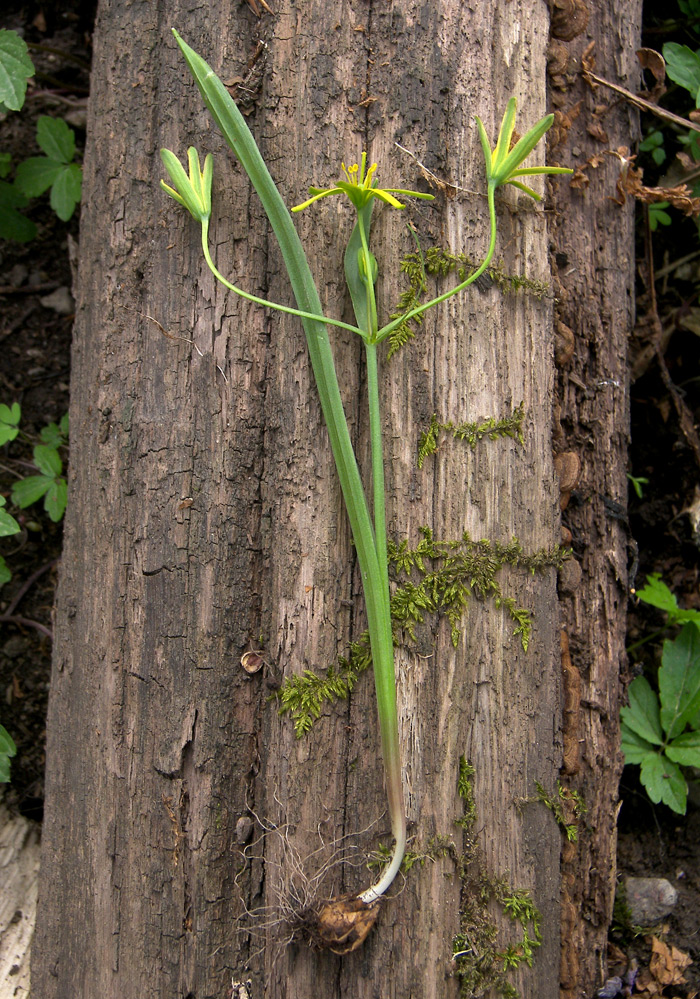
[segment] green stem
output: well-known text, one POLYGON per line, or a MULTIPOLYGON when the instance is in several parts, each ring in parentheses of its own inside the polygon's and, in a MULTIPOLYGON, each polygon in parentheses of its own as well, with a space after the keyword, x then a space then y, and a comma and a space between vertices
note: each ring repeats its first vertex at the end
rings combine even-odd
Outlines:
POLYGON ((390 335, 397 327, 457 294, 476 281, 488 267, 495 251, 497 228, 494 197, 496 185, 489 181, 487 194, 490 222, 490 241, 486 257, 477 270, 464 281, 458 285, 428 302, 416 307, 385 326, 378 333, 374 341, 380 343, 390 335))
POLYGON ((304 319, 316 321, 348 330, 359 335, 362 339, 366 339, 366 334, 357 327, 347 323, 296 309, 266 300, 247 292, 228 281, 217 269, 211 257, 208 244, 209 219, 202 221, 202 245, 205 259, 213 275, 226 287, 244 299, 253 303, 304 319))

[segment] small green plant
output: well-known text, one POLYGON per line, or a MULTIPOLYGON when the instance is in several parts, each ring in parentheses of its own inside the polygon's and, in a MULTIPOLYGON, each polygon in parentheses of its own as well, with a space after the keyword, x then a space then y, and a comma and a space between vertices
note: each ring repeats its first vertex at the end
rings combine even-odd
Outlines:
POLYGON ((10 759, 16 755, 16 746, 11 736, 4 727, 0 724, 0 783, 8 783, 10 780, 10 759))
POLYGON ((644 676, 635 677, 628 689, 629 706, 621 708, 621 739, 626 765, 640 765, 640 779, 653 803, 663 803, 679 814, 686 814, 688 787, 683 767, 700 768, 700 611, 680 609, 675 598, 658 576, 648 577, 648 586, 637 594, 640 598, 668 613, 668 625, 683 625, 676 639, 664 641, 660 666, 657 673, 658 693, 644 676))
POLYGON ((62 221, 69 221, 81 199, 82 167, 74 161, 76 153, 75 134, 65 121, 48 116, 40 116, 37 123, 37 142, 44 154, 24 160, 16 168, 15 185, 21 194, 28 198, 37 197, 50 190, 50 206, 62 221))
POLYGON ((649 478, 639 476, 637 477, 629 473, 628 472, 627 477, 634 490, 634 491, 638 499, 643 499, 643 486, 649 484, 649 478))
MULTIPOLYGON (((44 115, 39 118, 37 124, 37 142, 44 155, 31 157, 16 166, 14 184, 7 181, 12 168, 10 153, 0 152, 0 238, 20 242, 29 242, 37 236, 36 225, 19 211, 27 206, 30 199, 50 191, 50 205, 62 221, 69 221, 81 199, 82 168, 75 160, 75 134, 65 121, 44 115)), ((20 111, 24 103, 28 79, 35 72, 25 41, 14 31, 0 29, 0 111, 20 111)))
POLYGON ((550 794, 539 781, 535 781, 537 800, 543 803, 553 814, 555 819, 569 842, 577 843, 578 835, 578 820, 586 811, 585 803, 580 793, 564 786, 558 780, 556 794, 550 794))
MULTIPOLYGON (((68 445, 68 415, 64 415, 58 424, 51 423, 41 429, 39 436, 40 443, 33 443, 32 439, 20 430, 21 408, 17 402, 10 406, 0 403, 0 446, 13 442, 22 434, 25 443, 33 444, 32 454, 34 466, 39 474, 19 475, 10 493, 11 503, 18 509, 24 509, 43 498, 45 511, 54 523, 62 519, 67 504, 67 484, 63 472, 63 461, 59 452, 68 445)), ((21 528, 16 519, 5 509, 7 498, 0 495, 0 537, 7 537, 19 533, 21 528)), ((0 587, 11 580, 12 574, 5 559, 0 555, 0 587)))
POLYGON ((477 119, 486 170, 489 233, 488 250, 480 266, 449 290, 424 303, 415 305, 380 326, 375 289, 380 265, 370 249, 371 215, 377 201, 400 211, 405 197, 433 200, 432 195, 396 188, 380 188, 376 176, 377 164, 370 164, 364 151, 358 165, 342 166, 343 178, 331 187, 310 187, 308 199, 290 210, 297 213, 328 197, 347 197, 356 219, 344 256, 344 272, 357 326, 325 316, 307 259, 290 215, 239 109, 209 65, 174 32, 177 43, 208 107, 225 138, 255 187, 277 238, 298 307, 293 309, 249 294, 226 279, 216 268, 209 246, 213 166, 211 154, 206 156, 202 167, 196 149, 188 149, 188 173, 171 150, 161 150, 161 156, 173 186, 161 182, 163 189, 190 213, 201 228, 202 251, 209 269, 224 286, 247 300, 300 318, 306 333, 309 354, 357 554, 364 591, 378 711, 381 746, 394 845, 391 859, 376 883, 356 897, 367 907, 373 907, 392 883, 401 866, 406 847, 406 825, 398 732, 391 600, 389 584, 382 431, 377 349, 397 328, 466 289, 486 271, 495 253, 497 229, 495 198, 497 188, 510 183, 537 200, 541 197, 522 182, 531 175, 569 173, 566 168, 521 165, 553 123, 553 115, 546 116, 511 147, 515 127, 516 99, 509 100, 495 148, 492 152, 483 124, 477 119), (331 325, 355 333, 364 345, 367 376, 372 485, 370 507, 354 453, 339 389, 327 327, 331 325))
POLYGON ((484 868, 474 830, 477 818, 473 787, 474 767, 461 756, 457 789, 462 802, 463 814, 457 821, 464 833, 464 851, 459 861, 461 885, 460 930, 453 942, 453 962, 460 985, 460 999, 481 999, 486 996, 499 996, 503 999, 518 999, 519 993, 509 980, 509 973, 524 963, 532 967, 535 951, 542 943, 541 916, 529 891, 513 888, 505 877, 492 876, 484 868), (492 917, 495 904, 519 931, 520 939, 505 944, 499 943, 499 931, 492 917))

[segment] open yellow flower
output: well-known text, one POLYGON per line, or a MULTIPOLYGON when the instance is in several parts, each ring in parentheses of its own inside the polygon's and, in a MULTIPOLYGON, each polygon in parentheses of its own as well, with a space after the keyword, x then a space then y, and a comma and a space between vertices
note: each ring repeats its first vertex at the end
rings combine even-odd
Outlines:
POLYGON ((292 212, 300 211, 322 198, 338 194, 345 194, 359 212, 372 198, 376 198, 397 209, 402 209, 406 206, 393 195, 411 196, 426 200, 433 200, 433 195, 402 189, 383 189, 376 186, 374 175, 377 168, 376 162, 367 168, 367 154, 363 151, 360 165, 355 164, 347 169, 343 162, 342 167, 346 180, 338 182, 334 187, 325 189, 310 187, 309 192, 312 196, 306 201, 292 208, 292 212))

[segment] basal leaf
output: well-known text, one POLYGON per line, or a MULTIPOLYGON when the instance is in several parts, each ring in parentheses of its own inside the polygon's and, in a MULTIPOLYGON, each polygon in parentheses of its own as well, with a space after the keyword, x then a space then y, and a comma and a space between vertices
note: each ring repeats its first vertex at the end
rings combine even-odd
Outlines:
POLYGON ((662 659, 663 664, 658 673, 659 693, 661 704, 661 722, 669 739, 673 739, 680 734, 700 707, 700 631, 694 624, 687 624, 674 641, 664 641, 662 659))
POLYGON ((28 197, 38 197, 52 186, 64 168, 64 165, 57 161, 43 156, 29 158, 18 165, 15 176, 15 184, 19 191, 28 197))
POLYGON ((626 765, 639 764, 650 753, 654 752, 654 746, 638 735, 625 724, 621 723, 621 747, 624 754, 626 765))
POLYGON ((37 123, 37 142, 47 157, 59 163, 68 164, 72 162, 75 154, 75 134, 65 121, 47 116, 41 116, 37 123))
POLYGON ((664 754, 655 752, 648 755, 641 763, 640 778, 652 802, 657 803, 662 802, 679 814, 685 814, 687 798, 687 784, 678 766, 667 758, 664 754))
POLYGON ((17 111, 22 108, 26 93, 27 81, 34 73, 34 66, 28 54, 28 49, 26 43, 14 30, 0 29, 0 100, 8 109, 17 111))
POLYGON ((660 721, 659 702, 657 696, 646 679, 638 676, 630 685, 628 691, 629 707, 621 708, 621 717, 626 726, 643 739, 655 745, 663 745, 663 734, 660 721))
POLYGON ((666 746, 666 754, 672 761, 685 766, 692 766, 700 768, 700 731, 692 731, 683 733, 666 746))

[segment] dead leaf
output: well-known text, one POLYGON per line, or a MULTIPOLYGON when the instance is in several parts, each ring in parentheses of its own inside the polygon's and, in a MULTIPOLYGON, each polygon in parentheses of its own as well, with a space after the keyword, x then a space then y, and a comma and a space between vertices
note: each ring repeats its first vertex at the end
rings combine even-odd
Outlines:
POLYGON ((691 190, 686 184, 681 184, 674 187, 650 187, 643 184, 643 174, 641 169, 635 168, 630 164, 633 158, 619 157, 625 161, 616 185, 618 196, 612 200, 623 206, 628 193, 641 202, 648 204, 663 201, 667 201, 675 208, 681 211, 687 216, 695 216, 700 215, 700 198, 692 196, 691 190))
POLYGON ((692 962, 691 958, 673 945, 668 945, 656 937, 652 936, 652 954, 649 965, 649 970, 663 988, 668 985, 680 985, 686 983, 682 973, 692 962))
POLYGON ((608 144, 609 142, 609 137, 599 120, 591 120, 587 126, 587 131, 590 136, 601 143, 608 144))
POLYGON ((648 48, 641 48, 636 53, 639 62, 643 69, 650 71, 654 77, 655 83, 652 89, 645 94, 646 98, 653 101, 657 101, 665 92, 665 85, 666 71, 665 62, 662 55, 654 49, 648 48))

